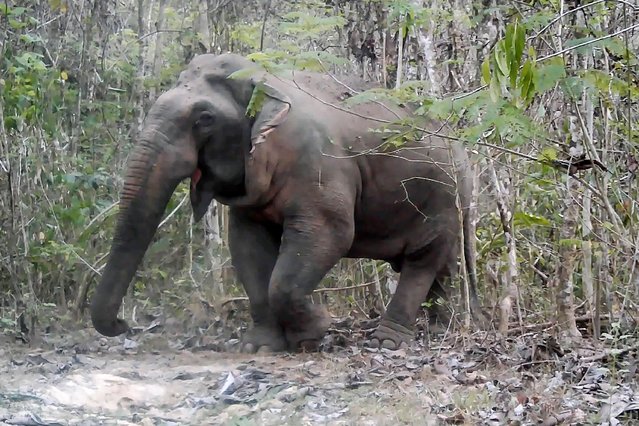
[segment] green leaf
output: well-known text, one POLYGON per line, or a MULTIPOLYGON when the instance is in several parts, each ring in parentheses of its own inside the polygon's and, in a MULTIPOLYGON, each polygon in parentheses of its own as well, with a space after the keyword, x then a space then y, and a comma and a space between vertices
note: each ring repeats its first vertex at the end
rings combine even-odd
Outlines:
POLYGON ((10 13, 10 15, 16 17, 20 16, 25 13, 27 9, 23 7, 15 7, 11 9, 9 9, 10 13))
POLYGON ((493 77, 491 80, 489 90, 492 102, 498 102, 502 97, 501 85, 500 84, 496 75, 493 75, 493 77))
MULTIPOLYGON (((506 75, 512 75, 513 71, 513 67, 515 61, 514 48, 513 43, 514 33, 516 29, 516 23, 514 24, 509 24, 506 28, 505 36, 504 41, 505 51, 508 64, 509 71, 506 75)), ((517 69, 515 68, 515 74, 517 69)))
POLYGON ((453 103, 453 97, 433 101, 424 109, 427 109, 427 115, 431 116, 434 118, 445 119, 449 117, 452 112, 458 113, 463 110, 471 110, 477 114, 479 113, 475 110, 484 106, 493 104, 490 101, 487 91, 482 90, 456 100, 453 103))
POLYGON ((538 65, 534 77, 534 84, 538 93, 541 93, 551 89, 556 85, 558 81, 566 77, 565 66, 561 57, 557 57, 538 65))
POLYGON ((514 38, 515 61, 518 67, 521 61, 523 55, 523 51, 525 46, 526 36, 524 27, 520 25, 516 21, 516 30, 514 38))
POLYGON ((586 81, 579 77, 572 77, 572 76, 560 80, 559 82, 562 90, 566 96, 571 97, 575 99, 580 97, 583 90, 586 85, 586 81))
POLYGON ((239 80, 244 79, 248 79, 256 74, 259 70, 255 68, 244 68, 230 74, 227 79, 235 79, 239 80))
POLYGON ((592 42, 585 45, 574 49, 575 53, 587 54, 591 53, 595 47, 601 47, 606 45, 607 43, 606 39, 595 41, 598 37, 588 36, 583 38, 573 39, 567 40, 564 44, 564 48, 567 49, 574 48, 572 47, 588 42, 592 42))
POLYGON ((567 239, 560 239, 558 243, 562 246, 570 246, 581 245, 583 242, 583 240, 578 239, 574 238, 571 238, 567 239))
POLYGON ((385 97, 382 92, 386 89, 374 88, 359 93, 352 96, 344 100, 345 105, 355 105, 372 101, 377 101, 381 99, 379 98, 385 97))
POLYGON ((9 24, 12 29, 17 30, 24 28, 28 25, 27 24, 12 18, 9 18, 9 24))
POLYGON ((551 221, 541 216, 526 212, 518 211, 513 214, 513 222, 516 228, 529 228, 535 226, 551 226, 551 221))
POLYGON ((491 80, 490 65, 489 57, 488 57, 483 61, 481 71, 482 69, 482 75, 483 83, 485 84, 489 84, 491 80))
POLYGON ((328 52, 318 51, 312 52, 303 52, 296 55, 293 59, 296 68, 321 72, 325 70, 327 65, 346 65, 350 62, 342 58, 340 58, 328 52))
POLYGON ((502 75, 507 76, 509 75, 509 66, 506 49, 505 49, 503 40, 498 42, 495 48, 494 55, 495 60, 497 64, 498 68, 502 75))
POLYGON ((520 79, 520 88, 521 98, 525 100, 526 102, 530 102, 534 96, 535 92, 534 87, 534 68, 533 63, 529 60, 527 60, 522 68, 520 79))
POLYGON ((550 147, 545 147, 541 152, 539 156, 540 159, 543 160, 549 161, 553 161, 557 159, 557 152, 554 148, 550 147))
POLYGON ((603 94, 612 93, 616 95, 625 96, 630 94, 631 98, 636 98, 639 94, 639 88, 635 85, 628 85, 627 81, 611 75, 607 72, 594 69, 588 69, 581 72, 581 77, 593 87, 603 94))
POLYGON ((515 21, 515 23, 510 25, 512 34, 509 49, 511 58, 510 63, 510 81, 511 87, 516 87, 517 76, 521 62, 525 41, 525 32, 522 26, 519 25, 518 21, 515 21))
POLYGON ((266 91, 264 87, 264 84, 260 82, 261 83, 256 84, 249 102, 246 109, 246 116, 253 118, 261 110, 263 105, 266 98, 266 91))

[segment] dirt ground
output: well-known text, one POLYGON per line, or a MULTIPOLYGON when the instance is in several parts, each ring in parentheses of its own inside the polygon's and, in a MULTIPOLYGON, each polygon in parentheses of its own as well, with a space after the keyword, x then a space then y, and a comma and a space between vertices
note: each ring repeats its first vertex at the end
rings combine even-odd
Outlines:
POLYGON ((553 339, 549 331, 535 331, 500 339, 491 334, 432 336, 408 349, 393 351, 368 349, 361 346, 361 335, 348 331, 359 326, 348 321, 332 329, 320 353, 249 355, 235 353, 238 340, 225 334, 224 341, 200 332, 198 336, 182 336, 169 332, 156 322, 126 337, 104 338, 88 327, 79 331, 51 333, 29 344, 6 336, 0 343, 0 424, 23 425, 302 425, 327 424, 334 425, 527 424, 634 424, 639 415, 639 391, 636 373, 637 344, 618 335, 606 345, 586 339, 564 348, 553 339))

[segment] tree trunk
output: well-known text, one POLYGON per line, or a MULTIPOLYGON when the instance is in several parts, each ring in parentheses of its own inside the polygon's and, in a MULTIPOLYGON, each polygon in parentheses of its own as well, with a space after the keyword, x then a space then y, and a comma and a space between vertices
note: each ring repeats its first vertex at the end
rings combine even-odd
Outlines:
POLYGON ((136 83, 133 92, 134 96, 138 99, 135 100, 136 106, 138 127, 137 128, 137 134, 142 130, 145 113, 144 111, 145 99, 143 87, 143 82, 145 75, 145 61, 147 46, 146 38, 142 38, 145 32, 144 7, 145 0, 137 0, 138 18, 137 24, 138 28, 138 59, 136 77, 136 83))
POLYGON ((162 32, 164 28, 164 14, 167 2, 167 0, 159 0, 158 13, 155 25, 155 31, 157 31, 155 38, 155 43, 153 63, 153 76, 158 82, 150 88, 148 100, 153 103, 157 96, 157 91, 159 84, 159 79, 162 67, 162 54, 164 37, 162 32))
POLYGON ((212 42, 210 29, 209 25, 208 14, 208 4, 207 0, 199 0, 198 5, 197 19, 195 23, 197 32, 200 40, 206 52, 210 52, 212 49, 212 42))
POLYGON ((507 258, 507 268, 504 275, 501 299, 499 303, 500 313, 500 319, 498 329, 502 335, 507 335, 508 329, 509 321, 513 311, 513 302, 517 304, 518 308, 518 317, 520 325, 523 324, 519 307, 518 294, 516 279, 518 272, 517 251, 513 225, 513 213, 509 206, 514 204, 509 193, 512 188, 508 188, 504 183, 511 179, 498 179, 493 159, 489 153, 487 158, 488 168, 493 189, 496 197, 497 207, 506 242, 507 258))
POLYGON ((559 233, 559 252, 553 285, 555 289, 555 295, 558 325, 561 331, 571 337, 577 338, 582 336, 577 328, 574 310, 573 273, 576 263, 577 251, 575 241, 579 203, 576 199, 578 187, 578 183, 572 176, 566 175, 567 180, 565 190, 563 216, 564 220, 559 233))
POLYGON ((222 249, 223 245, 222 236, 220 230, 220 222, 219 213, 221 205, 213 200, 204 218, 204 237, 206 254, 209 260, 209 266, 217 293, 220 295, 225 295, 225 284, 223 272, 222 249))

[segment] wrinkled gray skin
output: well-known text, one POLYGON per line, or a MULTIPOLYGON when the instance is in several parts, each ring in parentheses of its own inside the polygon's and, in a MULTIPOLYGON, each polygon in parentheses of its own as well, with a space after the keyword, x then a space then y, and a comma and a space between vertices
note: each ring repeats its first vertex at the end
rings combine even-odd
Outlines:
MULTIPOLYGON (((173 89, 160 96, 150 111, 136 147, 131 155, 122 191, 118 223, 106 268, 91 304, 93 327, 103 335, 114 336, 128 331, 127 323, 117 317, 122 299, 154 235, 167 204, 178 183, 191 176, 191 201, 196 221, 202 217, 213 198, 230 207, 229 242, 234 268, 249 297, 253 326, 243 338, 243 351, 312 349, 324 335, 331 320, 322 306, 310 304, 308 297, 328 271, 343 257, 384 259, 401 273, 397 289, 379 326, 367 344, 395 348, 414 338, 413 326, 421 303, 430 298, 446 295, 441 282, 457 268, 460 229, 459 212, 455 205, 458 191, 467 241, 473 237, 466 217, 471 193, 469 162, 462 145, 425 133, 421 141, 412 142, 399 149, 381 150, 382 134, 369 131, 385 124, 367 117, 392 121, 408 113, 401 108, 390 108, 371 102, 348 108, 341 101, 348 89, 327 75, 297 72, 289 79, 258 72, 241 74, 240 78, 228 79, 229 74, 255 65, 236 54, 217 55, 202 55, 193 59, 173 89), (247 107, 258 81, 266 95, 258 113, 247 115, 247 107)), ((473 263, 467 261, 471 279, 471 304, 478 310, 473 263)), ((470 261, 473 253, 467 245, 464 256, 470 261)))

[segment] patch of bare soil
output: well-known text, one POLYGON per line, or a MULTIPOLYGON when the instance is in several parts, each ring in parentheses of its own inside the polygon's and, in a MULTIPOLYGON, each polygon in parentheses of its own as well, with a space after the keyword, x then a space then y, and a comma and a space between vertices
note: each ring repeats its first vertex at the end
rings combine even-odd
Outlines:
POLYGON ((319 353, 305 354, 249 355, 234 353, 238 340, 231 338, 178 337, 152 325, 127 337, 105 339, 90 328, 68 335, 46 336, 37 349, 15 341, 0 345, 0 424, 21 425, 199 425, 212 424, 237 425, 328 424, 335 425, 522 424, 629 424, 638 418, 639 400, 636 372, 637 344, 618 340, 614 350, 586 340, 564 348, 548 335, 539 332, 501 340, 487 334, 430 339, 428 348, 420 345, 396 351, 366 349, 361 346, 361 335, 350 332, 358 324, 337 322, 319 353))

